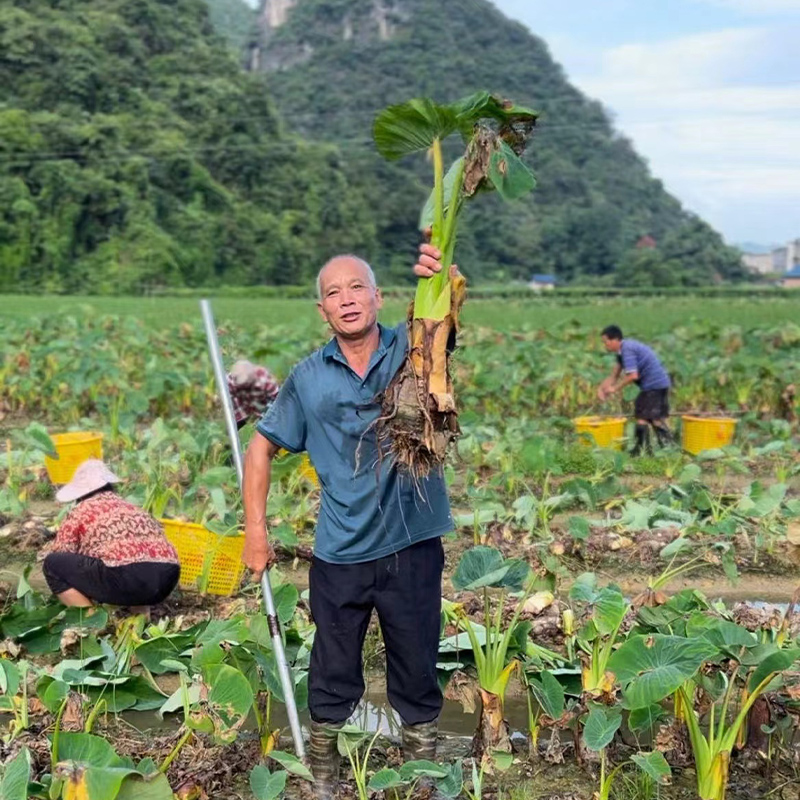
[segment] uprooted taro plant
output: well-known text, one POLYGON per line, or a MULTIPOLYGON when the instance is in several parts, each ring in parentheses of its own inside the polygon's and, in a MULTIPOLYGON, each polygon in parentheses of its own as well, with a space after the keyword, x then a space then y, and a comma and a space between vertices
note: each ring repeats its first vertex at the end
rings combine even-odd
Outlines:
POLYGON ((409 354, 406 362, 384 394, 378 437, 389 445, 397 463, 415 477, 424 477, 433 467, 443 463, 449 442, 458 434, 456 407, 448 363, 451 338, 457 330, 459 312, 465 298, 465 280, 461 275, 451 276, 458 218, 466 200, 483 190, 495 189, 502 198, 512 200, 532 190, 536 184, 532 174, 520 158, 538 116, 535 112, 481 92, 449 105, 439 105, 424 97, 386 108, 375 120, 373 135, 379 152, 389 160, 420 151, 431 151, 434 169, 434 189, 420 217, 422 230, 431 229, 431 243, 441 252, 442 270, 430 279, 420 279, 409 321, 409 354), (460 132, 467 146, 445 175, 442 148, 443 139, 460 132))
POLYGON ((519 559, 507 559, 495 548, 476 546, 465 552, 452 578, 454 588, 459 591, 481 592, 483 604, 483 625, 471 620, 461 605, 453 604, 446 610, 462 632, 446 639, 440 645, 440 660, 445 663, 454 653, 459 663, 471 653, 477 675, 480 704, 480 717, 474 740, 474 753, 479 756, 491 752, 511 750, 508 726, 504 718, 503 702, 508 681, 519 665, 522 657, 552 664, 563 662, 562 656, 534 644, 530 639, 531 622, 520 620, 526 601, 539 586, 527 563, 519 559), (504 620, 505 598, 508 592, 516 593, 516 600, 510 621, 504 620), (490 589, 498 590, 493 611, 490 589))

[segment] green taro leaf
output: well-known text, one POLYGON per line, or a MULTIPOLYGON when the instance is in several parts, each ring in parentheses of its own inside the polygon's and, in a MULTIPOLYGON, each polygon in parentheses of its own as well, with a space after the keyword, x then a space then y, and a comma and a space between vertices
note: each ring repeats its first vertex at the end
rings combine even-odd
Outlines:
POLYGON ((449 767, 427 760, 413 760, 403 764, 399 772, 400 776, 404 782, 410 782, 421 777, 446 778, 449 773, 449 767))
POLYGON ((452 578, 453 587, 458 591, 472 591, 478 588, 500 585, 511 567, 511 563, 505 561, 500 551, 490 547, 480 545, 467 550, 463 555, 452 578))
POLYGON ((618 629, 630 606, 620 591, 614 587, 603 587, 594 600, 592 618, 601 636, 608 636, 618 629))
POLYGON ((180 660, 182 653, 194 644, 194 638, 183 634, 161 636, 148 640, 137 646, 134 652, 138 661, 152 673, 157 675, 173 671, 164 663, 174 660, 180 660))
POLYGON ((370 780, 367 787, 371 791, 383 791, 401 786, 405 783, 400 775, 396 770, 388 768, 384 768, 374 774, 370 780))
POLYGON ((144 761, 136 768, 140 775, 133 774, 129 775, 124 779, 119 792, 114 800, 174 800, 175 796, 165 775, 161 774, 153 764, 154 772, 142 773, 141 767, 144 761))
POLYGON ((439 794, 448 800, 453 800, 458 797, 461 793, 463 785, 463 769, 461 760, 457 759, 456 761, 449 765, 447 776, 436 781, 436 788, 439 794))
POLYGON ((748 681, 748 691, 753 692, 759 684, 767 678, 770 674, 781 672, 788 669, 800 659, 800 649, 792 649, 788 650, 782 650, 768 655, 755 670, 748 681))
POLYGON ((589 520, 583 517, 577 516, 570 516, 568 523, 568 533, 573 539, 580 540, 585 540, 589 538, 590 534, 590 527, 589 520))
POLYGON ((565 706, 565 693, 562 685, 549 670, 542 670, 539 680, 531 679, 531 691, 544 712, 548 717, 554 720, 560 719, 564 712, 565 706))
POLYGON ((628 726, 633 733, 645 733, 653 731, 658 724, 667 716, 667 712, 657 703, 652 705, 634 709, 630 713, 628 719, 628 726))
POLYGON ((527 194, 535 188, 536 182, 534 175, 524 163, 505 142, 500 141, 498 150, 492 154, 490 162, 488 176, 495 189, 502 198, 507 201, 512 201, 527 194))
POLYGON ((281 795, 286 785, 287 775, 285 771, 270 773, 268 769, 261 765, 254 767, 250 774, 250 786, 256 800, 274 800, 281 795))
POLYGON ((633 755, 631 759, 634 763, 658 785, 662 785, 668 782, 671 776, 671 770, 662 752, 658 751, 640 752, 633 755))
POLYGON ((409 154, 430 149, 435 140, 443 140, 457 130, 458 118, 452 107, 439 105, 427 98, 415 98, 405 103, 390 106, 381 112, 376 119, 373 128, 373 135, 377 149, 383 157, 393 160, 409 154))
POLYGON ((614 713, 605 708, 595 707, 590 712, 584 726, 583 738, 587 748, 596 752, 603 750, 613 739, 616 732, 620 727, 622 719, 620 713, 614 713))
POLYGON ((704 661, 716 654, 716 648, 703 639, 688 639, 676 636, 654 634, 646 636, 632 636, 615 651, 609 659, 608 666, 622 686, 624 707, 631 709, 640 708, 655 704, 674 692, 680 685, 693 676, 704 661))
POLYGON ((582 574, 576 578, 569 592, 569 598, 575 602, 588 603, 593 602, 597 595, 598 591, 598 585, 596 573, 587 572, 582 574))
POLYGON ((314 782, 313 776, 309 768, 299 759, 293 754, 281 751, 274 750, 269 753, 269 757, 276 761, 288 772, 298 776, 310 782, 314 782))
POLYGON ((26 800, 28 794, 27 790, 30 776, 30 753, 27 747, 23 747, 13 759, 6 763, 2 770, 2 778, 0 782, 0 800, 26 800))
POLYGON ((279 620, 282 625, 286 625, 291 621, 299 599, 299 593, 296 587, 290 583, 283 583, 273 588, 273 593, 276 611, 279 620))
POLYGON ((11 661, 5 658, 0 658, 0 694, 5 694, 12 696, 16 694, 20 685, 20 673, 18 667, 11 661))

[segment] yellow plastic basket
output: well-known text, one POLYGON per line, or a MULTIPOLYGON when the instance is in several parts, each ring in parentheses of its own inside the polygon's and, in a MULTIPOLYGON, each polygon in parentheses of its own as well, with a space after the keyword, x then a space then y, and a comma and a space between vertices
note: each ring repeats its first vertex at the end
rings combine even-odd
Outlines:
POLYGON ((238 588, 244 568, 242 557, 244 542, 244 535, 228 536, 221 536, 198 524, 167 519, 160 519, 167 538, 176 549, 180 564, 180 587, 187 589, 196 589, 217 595, 230 595, 238 588), (204 577, 208 578, 205 587, 201 585, 204 581, 204 577))
POLYGON ((66 484, 71 480, 77 468, 85 461, 92 458, 102 459, 103 455, 102 446, 103 434, 95 432, 75 432, 71 433, 54 434, 51 437, 59 457, 55 459, 45 456, 45 464, 50 480, 56 484, 66 484))
POLYGON ((722 417, 714 418, 703 418, 684 414, 682 418, 682 445, 684 450, 695 455, 705 450, 720 448, 731 444, 734 435, 737 422, 735 419, 722 417))
POLYGON ((306 452, 302 458, 299 470, 300 475, 305 478, 317 488, 319 488, 319 480, 316 472, 310 461, 308 454, 306 452))
POLYGON ((597 446, 611 448, 618 450, 622 448, 626 418, 622 417, 584 416, 573 419, 575 429, 578 434, 589 434, 597 446))

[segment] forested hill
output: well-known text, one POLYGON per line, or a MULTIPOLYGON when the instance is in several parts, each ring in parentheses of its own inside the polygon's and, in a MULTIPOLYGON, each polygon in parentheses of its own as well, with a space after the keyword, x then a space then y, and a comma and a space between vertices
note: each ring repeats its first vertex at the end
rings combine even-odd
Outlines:
POLYGON ((619 269, 622 282, 708 282, 716 276, 734 277, 739 273, 738 256, 702 221, 688 214, 651 174, 628 140, 617 134, 600 103, 589 99, 571 85, 551 56, 545 43, 519 24, 506 18, 488 0, 263 0, 258 13, 261 45, 256 67, 270 74, 269 87, 288 126, 308 136, 340 143, 352 173, 364 177, 385 261, 409 245, 430 178, 423 158, 415 168, 407 162, 392 166, 380 163, 367 140, 374 113, 384 105, 424 94, 445 102, 485 88, 542 111, 541 127, 531 146, 530 158, 540 184, 530 200, 502 209, 499 201, 483 202, 473 212, 459 246, 459 257, 466 270, 526 279, 532 272, 555 272, 561 279, 605 275, 619 269), (657 250, 635 250, 634 244, 645 235, 656 240, 657 250))
POLYGON ((374 228, 363 195, 349 186, 337 150, 329 145, 309 145, 286 133, 271 105, 265 77, 245 74, 239 58, 213 29, 204 0, 6 0, 0 7, 0 290, 43 290, 63 292, 123 292, 173 285, 276 283, 310 283, 320 263, 334 250, 374 250, 374 228))

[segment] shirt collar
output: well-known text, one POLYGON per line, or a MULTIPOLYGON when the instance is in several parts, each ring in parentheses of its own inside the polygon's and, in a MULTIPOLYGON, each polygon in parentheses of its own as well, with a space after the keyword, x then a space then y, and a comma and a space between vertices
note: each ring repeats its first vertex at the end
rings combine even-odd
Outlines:
MULTIPOLYGON (((370 359, 371 364, 384 355, 387 349, 393 342, 396 337, 396 332, 394 328, 388 328, 378 323, 379 335, 379 344, 377 349, 370 359)), ((335 360, 347 364, 335 335, 323 348, 322 355, 325 360, 335 360)))

